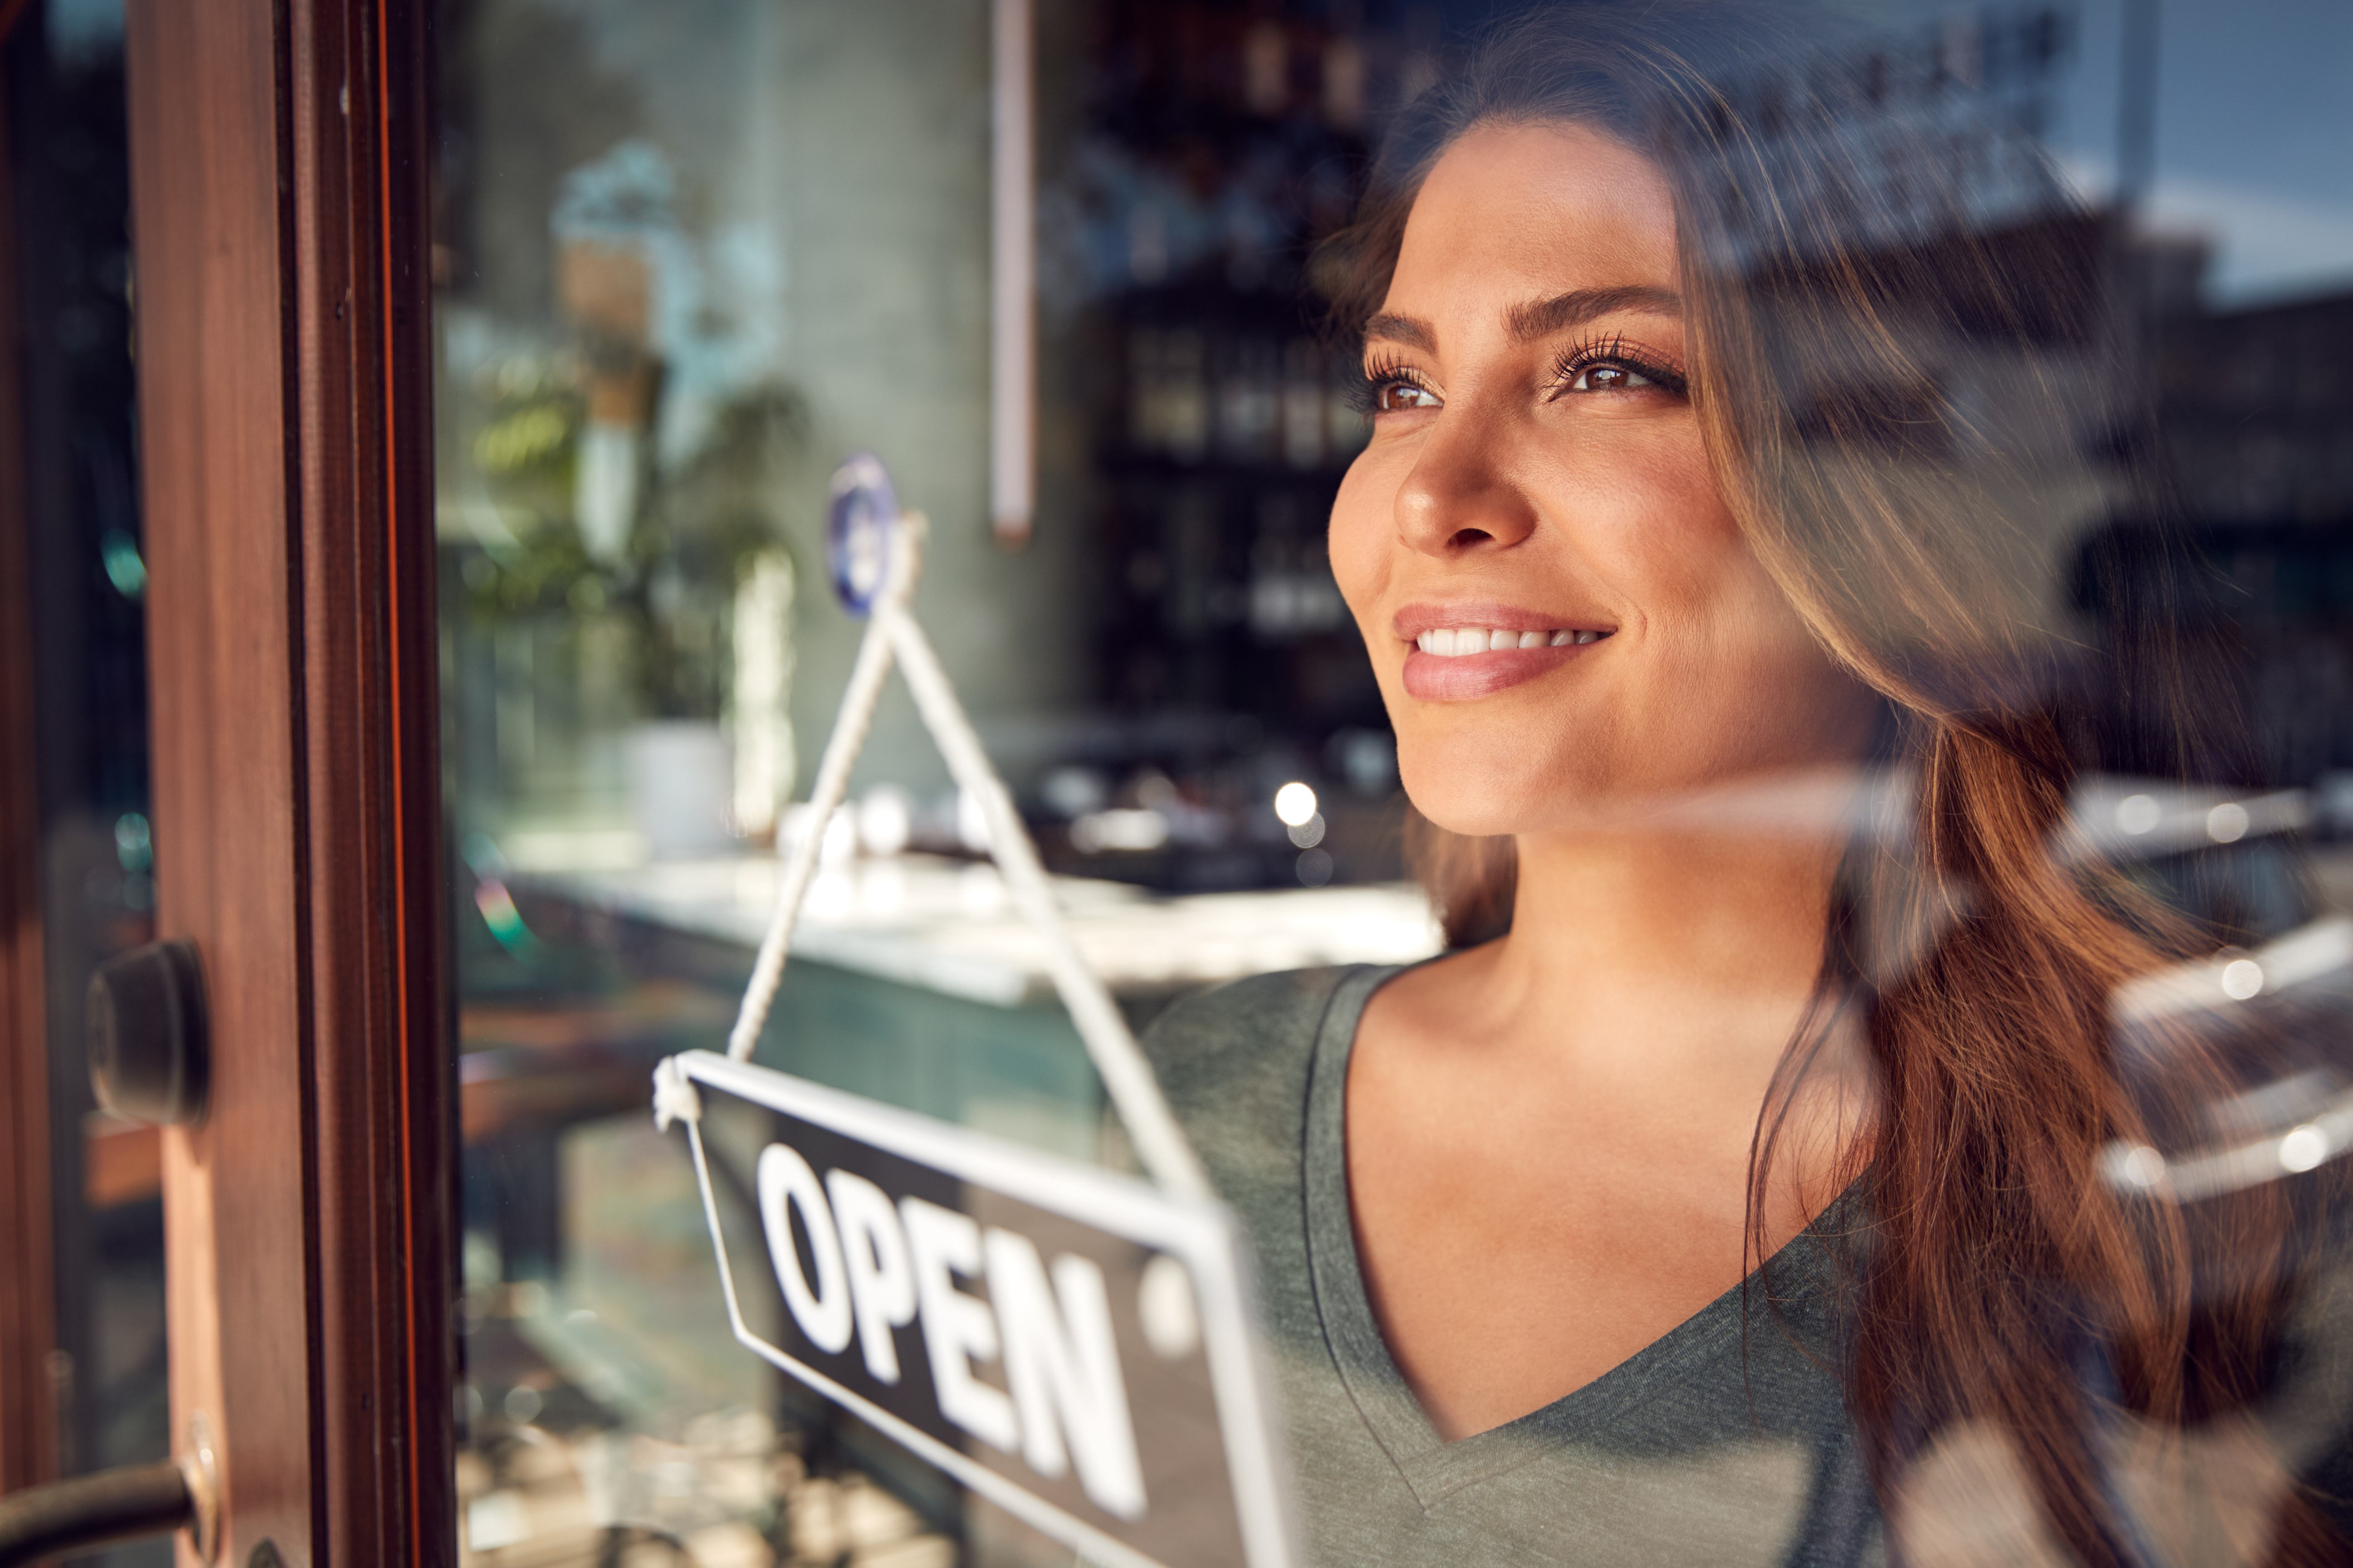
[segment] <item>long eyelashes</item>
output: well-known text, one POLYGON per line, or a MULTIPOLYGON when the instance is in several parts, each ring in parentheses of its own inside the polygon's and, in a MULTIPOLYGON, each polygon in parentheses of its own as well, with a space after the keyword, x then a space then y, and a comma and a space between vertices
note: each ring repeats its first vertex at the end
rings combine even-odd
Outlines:
MULTIPOLYGON (((1622 335, 1612 334, 1571 344, 1556 354, 1546 385, 1546 400, 1572 394, 1658 392, 1678 398, 1689 395, 1687 375, 1664 356, 1628 343, 1622 335)), ((1386 399, 1394 391, 1408 391, 1434 398, 1434 391, 1420 373, 1394 356, 1383 356, 1368 363, 1348 390, 1348 401, 1359 413, 1369 416, 1389 411, 1386 399)))
POLYGON ((1392 387, 1409 387, 1425 395, 1432 390, 1420 374, 1394 357, 1384 357, 1374 360, 1365 366, 1360 378, 1350 384, 1347 395, 1350 405, 1359 413, 1369 416, 1384 411, 1381 406, 1382 394, 1392 387))
POLYGON ((1621 335, 1612 334, 1607 337, 1589 339, 1565 348, 1556 358, 1549 384, 1553 398, 1573 392, 1630 391, 1652 388, 1678 396, 1687 395, 1689 384, 1683 373, 1663 358, 1627 343, 1621 335), (1596 372, 1618 378, 1615 385, 1590 385, 1589 377, 1596 372), (1579 379, 1588 379, 1588 385, 1578 387, 1579 379), (1640 382, 1623 379, 1630 374, 1640 382))

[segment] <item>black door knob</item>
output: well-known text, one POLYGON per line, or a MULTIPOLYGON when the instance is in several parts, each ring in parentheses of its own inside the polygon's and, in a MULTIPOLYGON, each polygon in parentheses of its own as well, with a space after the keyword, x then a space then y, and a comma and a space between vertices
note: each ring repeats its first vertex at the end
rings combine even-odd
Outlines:
POLYGON ((71 1550, 151 1537, 198 1525, 198 1495, 181 1462, 166 1460, 144 1466, 121 1468, 25 1489, 0 1498, 0 1568, 37 1563, 71 1550))
POLYGON ((195 943, 176 940, 148 944, 104 962, 92 973, 87 1009, 90 1078, 99 1103, 112 1114, 140 1122, 161 1125, 192 1122, 203 1113, 207 1080, 206 1016, 201 969, 195 943))

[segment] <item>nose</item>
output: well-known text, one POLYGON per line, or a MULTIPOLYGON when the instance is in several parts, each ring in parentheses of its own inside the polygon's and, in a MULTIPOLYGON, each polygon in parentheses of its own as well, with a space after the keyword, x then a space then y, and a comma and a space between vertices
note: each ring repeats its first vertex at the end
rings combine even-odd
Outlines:
POLYGON ((1527 495, 1504 473, 1493 447, 1495 436, 1474 418, 1450 423, 1442 417, 1429 433, 1414 465, 1398 493, 1394 510, 1399 536, 1411 549, 1434 557, 1450 559, 1478 550, 1508 548, 1525 539, 1535 528, 1536 515, 1527 495))

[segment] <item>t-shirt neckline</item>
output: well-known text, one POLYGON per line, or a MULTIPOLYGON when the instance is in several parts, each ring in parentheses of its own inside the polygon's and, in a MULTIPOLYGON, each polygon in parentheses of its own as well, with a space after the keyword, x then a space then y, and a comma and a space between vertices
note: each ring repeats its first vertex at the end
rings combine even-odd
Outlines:
MULTIPOLYGON (((1371 994, 1405 967, 1365 966, 1351 971, 1333 991, 1318 1029, 1310 1069, 1303 1177, 1310 1272, 1319 1320, 1342 1382, 1375 1437, 1425 1508, 1447 1495, 1599 1434, 1697 1362, 1739 1353, 1745 1295, 1753 1289, 1763 1299, 1762 1268, 1596 1378, 1560 1398, 1500 1426, 1449 1443, 1440 1436, 1393 1358, 1370 1305, 1355 1242, 1345 1152, 1345 1082, 1357 1026, 1371 994)), ((1849 1201, 1842 1194, 1804 1233, 1810 1235, 1849 1201)), ((1787 1259, 1787 1245, 1770 1262, 1787 1259)), ((1778 1285, 1798 1282, 1777 1274, 1778 1285)))

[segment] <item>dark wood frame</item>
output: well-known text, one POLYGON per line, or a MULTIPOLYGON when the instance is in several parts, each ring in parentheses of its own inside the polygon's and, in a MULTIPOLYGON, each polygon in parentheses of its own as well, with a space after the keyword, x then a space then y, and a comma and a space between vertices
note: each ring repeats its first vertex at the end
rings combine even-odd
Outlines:
MULTIPOLYGON (((26 742, 35 732, 31 628, 33 596, 23 443, 21 345, 18 338, 16 212, 8 148, 0 143, 0 1494, 51 1479, 58 1462, 58 1403, 49 1367, 56 1340, 52 1286, 50 1112, 40 895, 37 777, 26 742)), ((17 12, 0 5, 0 42, 17 12)))
POLYGON ((454 1127, 443 939, 429 413, 428 5, 413 0, 133 0, 127 27, 153 690, 159 934, 194 938, 204 955, 216 1042, 214 1104, 205 1123, 166 1134, 164 1169, 174 1425, 183 1447, 200 1415, 219 1444, 226 1562, 241 1563, 267 1538, 289 1563, 433 1563, 456 1555, 451 1447, 454 1127))

